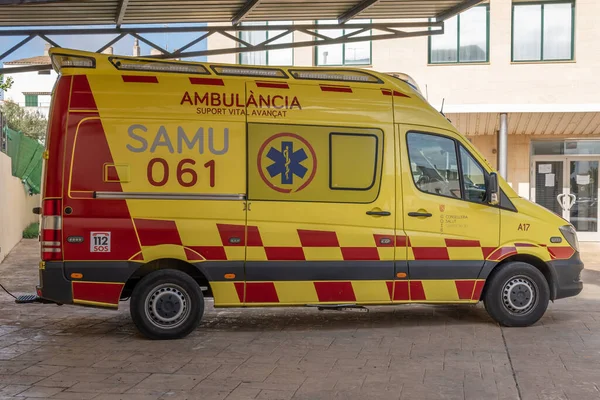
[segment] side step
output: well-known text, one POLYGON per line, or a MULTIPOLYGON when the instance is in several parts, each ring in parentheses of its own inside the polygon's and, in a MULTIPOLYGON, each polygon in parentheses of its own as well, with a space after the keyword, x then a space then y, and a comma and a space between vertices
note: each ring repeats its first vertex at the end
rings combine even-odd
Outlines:
POLYGON ((15 299, 15 303, 20 304, 34 303, 38 302, 42 302, 42 299, 40 298, 35 294, 25 294, 27 295, 22 295, 15 299))
POLYGON ((39 297, 35 294, 25 294, 27 295, 22 295, 15 299, 15 303, 20 304, 37 303, 62 305, 61 303, 57 303, 53 301, 45 299, 39 297))
POLYGON ((365 312, 369 312, 368 308, 354 304, 334 304, 330 305, 307 305, 310 307, 316 307, 320 311, 346 311, 365 312))

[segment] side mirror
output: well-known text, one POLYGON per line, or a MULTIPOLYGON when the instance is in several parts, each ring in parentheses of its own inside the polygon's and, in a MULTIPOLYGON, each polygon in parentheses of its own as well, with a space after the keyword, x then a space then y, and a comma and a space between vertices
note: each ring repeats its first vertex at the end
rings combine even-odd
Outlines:
POLYGON ((500 198, 500 192, 497 173, 493 172, 489 176, 489 181, 488 181, 486 197, 488 199, 488 203, 492 205, 498 205, 500 198))

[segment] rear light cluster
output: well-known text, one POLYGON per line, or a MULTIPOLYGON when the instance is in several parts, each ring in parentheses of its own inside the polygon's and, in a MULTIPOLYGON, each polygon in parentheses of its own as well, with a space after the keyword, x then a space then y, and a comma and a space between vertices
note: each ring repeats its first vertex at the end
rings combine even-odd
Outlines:
POLYGON ((41 226, 41 244, 42 260, 44 261, 57 260, 62 260, 62 225, 61 206, 62 201, 59 199, 48 199, 43 201, 43 206, 41 226))

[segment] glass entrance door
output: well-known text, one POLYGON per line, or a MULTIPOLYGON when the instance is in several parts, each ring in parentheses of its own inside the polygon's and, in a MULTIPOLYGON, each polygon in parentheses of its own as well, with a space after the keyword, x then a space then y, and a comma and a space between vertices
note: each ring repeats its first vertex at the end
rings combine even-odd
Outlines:
POLYGON ((571 158, 567 160, 568 175, 567 196, 562 196, 564 205, 566 206, 567 219, 573 224, 578 234, 579 240, 586 241, 594 241, 600 239, 598 232, 598 169, 599 163, 598 159, 577 159, 571 158))
POLYGON ((535 202, 554 212, 558 215, 563 216, 563 210, 562 205, 559 199, 563 193, 563 183, 564 161, 560 160, 555 161, 550 160, 535 161, 535 202))
POLYGON ((555 157, 534 158, 534 170, 532 174, 535 190, 532 197, 534 201, 566 219, 573 224, 578 233, 578 240, 583 241, 600 241, 598 205, 598 169, 600 162, 600 158, 564 157, 555 157))

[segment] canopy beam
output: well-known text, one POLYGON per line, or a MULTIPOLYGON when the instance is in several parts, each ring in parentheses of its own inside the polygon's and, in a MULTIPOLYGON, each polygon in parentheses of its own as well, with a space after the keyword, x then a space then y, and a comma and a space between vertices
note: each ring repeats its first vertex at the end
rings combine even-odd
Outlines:
POLYGON ((338 17, 338 24, 344 24, 359 14, 380 1, 381 0, 363 0, 338 17))
POLYGON ((243 7, 239 9, 239 10, 234 16, 231 20, 232 25, 236 25, 242 22, 251 12, 255 7, 259 4, 260 0, 247 0, 243 7))
MULTIPOLYGON (((27 34, 26 38, 21 41, 0 56, 1 61, 35 37, 40 37, 56 47, 60 47, 58 38, 54 43, 48 36, 56 37, 72 35, 90 35, 117 34, 95 52, 100 53, 120 40, 127 36, 131 36, 160 52, 160 54, 147 55, 143 57, 163 59, 246 53, 251 52, 347 43, 371 41, 443 34, 443 22, 395 22, 391 23, 361 23, 352 25, 353 31, 338 37, 327 36, 327 31, 340 30, 340 24, 313 24, 269 25, 248 25, 193 27, 177 27, 167 30, 163 27, 137 28, 91 28, 39 29, 23 31, 5 30, 0 30, 0 36, 17 36, 27 34), (147 33, 168 32, 192 32, 198 35, 178 50, 172 51, 163 48, 142 35, 147 33), (218 49, 210 49, 195 51, 186 51, 191 47, 211 35, 220 34, 234 42, 232 46, 218 49), (253 44, 239 38, 238 33, 247 31, 271 31, 276 32, 275 36, 267 38, 259 43, 253 44), (295 32, 301 32, 311 36, 308 40, 295 42, 277 43, 282 37, 293 34, 295 32)), ((45 70, 50 68, 49 64, 29 66, 27 70, 45 70)), ((23 68, 0 68, 0 74, 4 73, 15 72, 23 68)))

